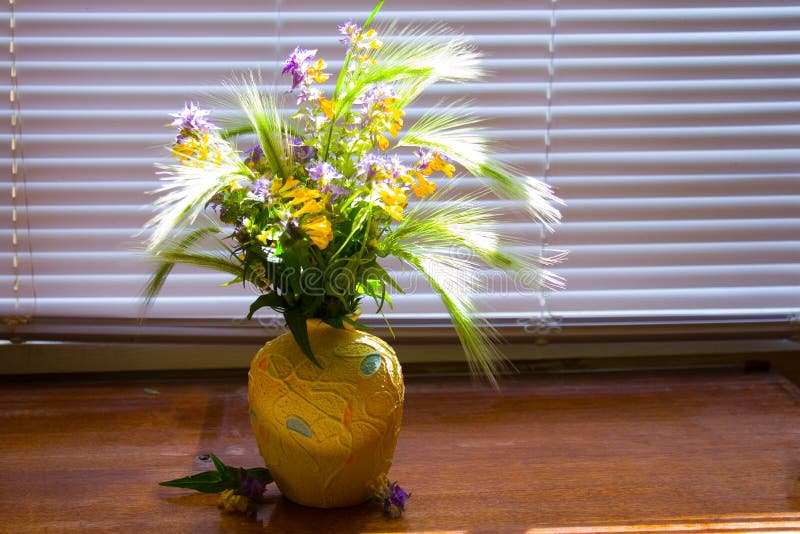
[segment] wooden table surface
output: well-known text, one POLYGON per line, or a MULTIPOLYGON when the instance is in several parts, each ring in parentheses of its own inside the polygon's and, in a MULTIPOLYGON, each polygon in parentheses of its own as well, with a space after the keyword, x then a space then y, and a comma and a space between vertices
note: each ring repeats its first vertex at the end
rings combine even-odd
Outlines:
POLYGON ((216 496, 157 486, 157 482, 211 467, 197 458, 212 451, 229 464, 248 467, 262 465, 249 426, 246 404, 246 373, 114 376, 0 379, 0 532, 285 532, 289 533, 440 532, 552 534, 566 532, 800 532, 800 397, 795 387, 776 373, 718 369, 713 370, 524 375, 506 379, 500 393, 458 377, 407 377, 406 412, 391 477, 413 493, 405 516, 399 520, 384 518, 378 505, 370 504, 348 509, 320 510, 298 506, 280 497, 273 485, 255 520, 221 511, 215 506, 216 496))

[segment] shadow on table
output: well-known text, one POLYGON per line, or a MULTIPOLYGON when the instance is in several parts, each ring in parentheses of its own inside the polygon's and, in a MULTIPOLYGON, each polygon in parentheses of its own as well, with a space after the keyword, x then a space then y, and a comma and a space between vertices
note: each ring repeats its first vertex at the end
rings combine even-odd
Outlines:
MULTIPOLYGON (((406 527, 404 518, 392 519, 385 515, 379 503, 371 502, 349 508, 321 509, 308 507, 296 504, 279 495, 266 496, 266 502, 259 507, 255 515, 245 515, 216 509, 219 519, 216 531, 233 533, 248 532, 283 533, 305 533, 324 534, 328 533, 351 534, 366 532, 406 532, 406 527)), ((217 495, 194 493, 166 499, 172 504, 195 508, 198 514, 203 515, 210 514, 216 507, 217 495)))
POLYGON ((370 502, 354 507, 330 509, 321 509, 308 507, 296 504, 283 497, 278 496, 270 499, 259 510, 256 521, 263 525, 264 532, 277 533, 300 533, 304 532, 317 533, 333 532, 345 534, 375 531, 386 532, 402 532, 406 531, 403 518, 391 519, 383 513, 381 505, 376 502, 370 502))

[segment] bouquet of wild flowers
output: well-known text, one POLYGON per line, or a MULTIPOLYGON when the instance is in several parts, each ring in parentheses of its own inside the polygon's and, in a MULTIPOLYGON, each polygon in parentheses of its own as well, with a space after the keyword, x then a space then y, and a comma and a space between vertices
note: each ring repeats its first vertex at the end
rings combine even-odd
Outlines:
POLYGON ((331 76, 316 50, 296 48, 285 62, 283 73, 292 77, 290 93, 296 98, 297 111, 289 117, 281 113, 283 95, 261 91, 252 73, 230 88, 248 120, 219 127, 209 118, 210 112, 191 104, 174 116, 178 133, 171 151, 180 163, 164 167, 164 184, 155 203, 160 211, 147 225, 152 228, 147 250, 161 262, 145 291, 148 301, 156 296, 175 263, 189 264, 229 273, 235 283, 251 284, 260 294, 251 305, 248 317, 266 305, 281 313, 298 344, 314 363, 305 321, 316 317, 339 329, 354 321, 363 297, 374 299, 380 311, 391 289, 402 290, 378 260, 392 255, 420 272, 444 301, 472 369, 493 377, 498 360, 492 330, 477 316, 469 294, 478 290, 478 271, 486 266, 505 269, 538 268, 541 284, 553 280, 542 267, 546 259, 520 256, 495 221, 498 215, 477 201, 482 193, 459 196, 436 183, 441 176, 451 178, 461 171, 485 181, 495 195, 524 201, 531 216, 544 225, 557 220, 556 199, 546 185, 490 157, 491 147, 474 126, 479 121, 461 106, 443 105, 431 110, 405 129, 404 110, 430 85, 439 81, 456 82, 480 78, 479 54, 459 36, 441 40, 442 27, 427 31, 409 28, 384 43, 369 25, 380 7, 380 2, 362 27, 350 21, 338 27, 348 51, 334 87, 324 85, 331 76), (467 250, 470 254, 450 254, 455 249, 467 250))

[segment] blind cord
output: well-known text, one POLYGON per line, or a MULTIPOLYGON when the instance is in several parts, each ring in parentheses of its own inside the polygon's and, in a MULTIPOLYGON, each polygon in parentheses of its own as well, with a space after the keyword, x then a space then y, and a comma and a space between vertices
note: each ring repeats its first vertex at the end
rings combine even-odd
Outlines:
MULTIPOLYGON (((551 170, 552 141, 551 134, 552 127, 553 89, 555 74, 555 42, 557 23, 556 12, 557 0, 551 0, 549 23, 550 31, 548 42, 547 69, 547 78, 545 100, 544 160, 542 178, 543 183, 548 184, 551 170)), ((541 345, 547 344, 549 335, 560 330, 560 320, 551 313, 548 308, 547 294, 548 290, 545 284, 540 282, 538 298, 539 304, 539 315, 524 326, 526 332, 536 336, 536 343, 541 345)), ((540 257, 545 258, 548 252, 548 232, 544 224, 540 224, 540 257)))
POLYGON ((11 235, 13 276, 12 277, 13 312, 3 317, 3 322, 11 333, 10 339, 14 342, 23 342, 16 332, 17 327, 28 324, 34 314, 37 299, 34 278, 32 246, 30 236, 30 220, 28 216, 28 196, 24 163, 24 152, 22 146, 22 127, 21 123, 17 71, 15 31, 16 33, 15 0, 9 0, 9 35, 10 79, 9 100, 11 105, 10 124, 11 174, 11 235), (31 312, 27 314, 23 312, 22 280, 20 258, 20 238, 19 234, 20 220, 20 191, 25 212, 25 225, 32 300, 31 312))

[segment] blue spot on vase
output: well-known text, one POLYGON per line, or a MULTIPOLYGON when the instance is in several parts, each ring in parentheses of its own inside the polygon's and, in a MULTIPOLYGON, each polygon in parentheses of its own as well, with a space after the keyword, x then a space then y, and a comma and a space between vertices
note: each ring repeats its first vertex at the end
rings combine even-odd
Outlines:
POLYGON ((296 417, 292 416, 287 419, 286 423, 286 427, 291 430, 307 438, 312 439, 312 434, 310 428, 306 422, 296 417))
POLYGON ((368 355, 363 359, 361 363, 360 370, 361 374, 365 376, 370 376, 376 373, 380 368, 382 361, 381 355, 375 353, 368 355))

